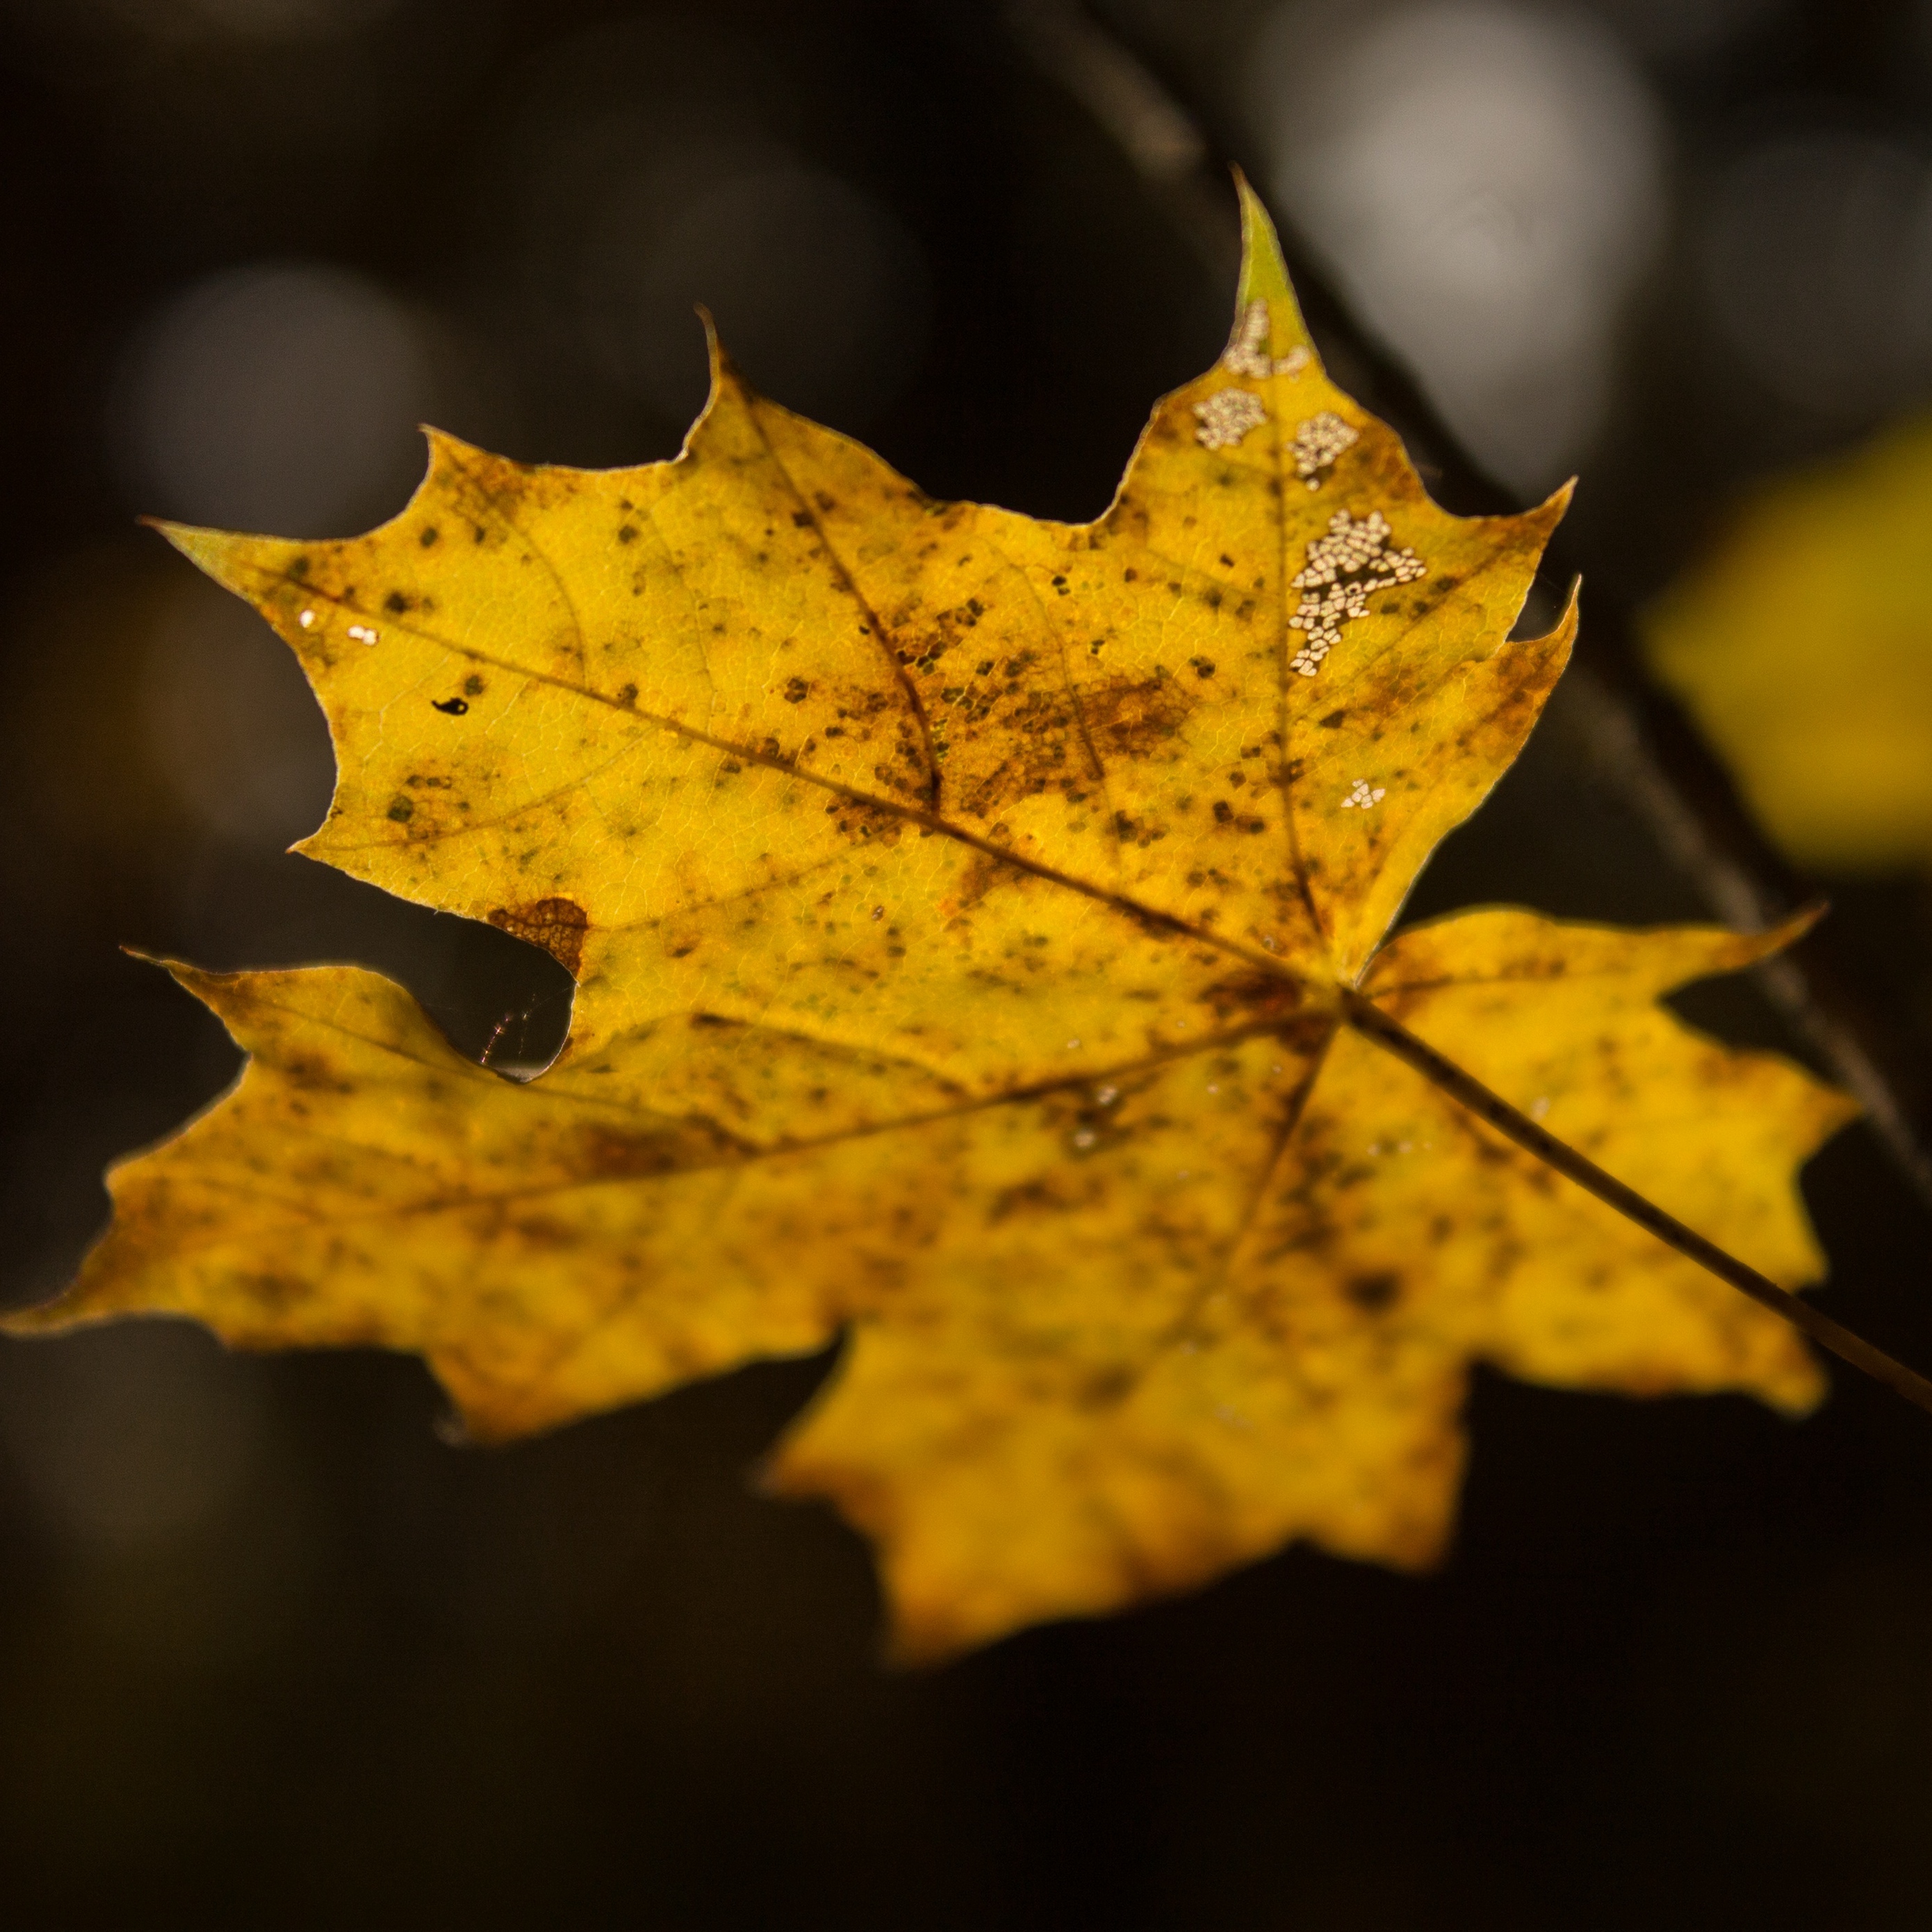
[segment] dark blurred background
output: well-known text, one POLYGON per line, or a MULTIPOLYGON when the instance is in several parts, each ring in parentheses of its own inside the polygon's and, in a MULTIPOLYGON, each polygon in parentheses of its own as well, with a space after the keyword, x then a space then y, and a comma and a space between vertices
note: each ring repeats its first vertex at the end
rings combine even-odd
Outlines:
MULTIPOLYGON (((857 0, 0 0, 0 882, 1 1284, 16 1303, 53 1291, 105 1218, 99 1170, 218 1093, 237 1063, 216 1024, 124 943, 223 966, 355 958, 405 980, 464 1047, 541 1060, 568 1020, 556 969, 506 936, 409 908, 282 851, 320 818, 332 773, 322 722, 282 647, 132 520, 140 511, 303 536, 350 533, 399 507, 418 470, 424 418, 520 458, 606 465, 670 455, 703 392, 699 298, 761 387, 869 441, 928 490, 1068 518, 1101 509, 1153 396, 1212 360, 1228 317, 1225 162, 1246 165, 1282 214, 1337 374, 1396 417, 1451 506, 1528 500, 1579 469, 1585 486, 1541 602, 1586 572, 1585 658, 1690 813, 1779 900, 1821 883, 1838 904, 1814 960, 1835 1014, 1879 1054, 1910 1128, 1932 1066, 1932 922, 1916 876, 1796 880, 1752 839, 1694 735, 1642 681, 1624 618, 1696 556, 1754 480, 1851 446, 1932 398, 1932 7, 1869 1, 1116 0, 1095 8, 857 0)), ((933 1674, 884 1673, 864 1551, 826 1511, 756 1500, 744 1474, 830 1364, 770 1365, 505 1452, 448 1448, 421 1366, 375 1355, 232 1358, 197 1330, 158 1323, 0 1348, 0 1919, 22 1928, 286 1925, 1294 1928, 1294 1932, 1923 1927, 1932 1826, 1932 1422, 1852 1376, 1801 1426, 1735 1400, 1637 1404, 1477 1379, 1464 1526, 1442 1574, 1411 1580, 1292 1551, 1189 1599, 1104 1623, 1036 1630, 933 1674)), ((1559 707, 1482 819, 1444 849, 1413 910, 1501 898, 1612 920, 1708 915, 1713 891, 1591 722, 1559 707)), ((1858 1127, 1808 1172, 1838 1316, 1932 1366, 1931 1215, 1879 1137, 1858 1127)), ((1812 1050, 1749 986, 1687 1004, 1732 1036, 1812 1050)))

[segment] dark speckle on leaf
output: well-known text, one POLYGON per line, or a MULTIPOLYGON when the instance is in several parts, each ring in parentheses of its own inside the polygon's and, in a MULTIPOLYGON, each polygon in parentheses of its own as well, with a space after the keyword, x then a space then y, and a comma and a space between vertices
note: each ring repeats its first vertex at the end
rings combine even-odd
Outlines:
POLYGON ((1343 1292, 1350 1302, 1367 1313, 1381 1313, 1391 1307, 1400 1297, 1400 1279, 1394 1274, 1384 1271, 1358 1275, 1347 1280, 1343 1292))
POLYGON ((460 716, 465 714, 470 708, 466 701, 462 698, 453 698, 445 700, 433 701, 433 708, 441 712, 451 716, 460 716))

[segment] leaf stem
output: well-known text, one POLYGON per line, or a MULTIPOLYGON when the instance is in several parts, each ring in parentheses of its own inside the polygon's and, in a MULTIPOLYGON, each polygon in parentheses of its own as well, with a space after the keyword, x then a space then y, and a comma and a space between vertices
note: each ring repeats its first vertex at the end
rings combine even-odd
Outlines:
POLYGON ((1345 1018, 1355 1030, 1404 1062, 1490 1126, 1675 1250, 1790 1322, 1814 1341, 1928 1413, 1932 1413, 1932 1382, 1706 1238, 1553 1136, 1384 1012, 1365 996, 1351 989, 1343 994, 1345 1018))

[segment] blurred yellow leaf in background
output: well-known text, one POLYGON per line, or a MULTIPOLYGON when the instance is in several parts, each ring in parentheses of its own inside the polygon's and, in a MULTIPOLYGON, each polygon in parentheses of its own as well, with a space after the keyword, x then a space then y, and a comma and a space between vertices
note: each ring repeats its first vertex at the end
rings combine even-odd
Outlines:
POLYGON ((1431 504, 1395 436, 1326 380, 1259 204, 1246 197, 1246 254, 1232 338, 1214 369, 1160 404, 1112 506, 1086 526, 929 500, 862 448, 757 398, 719 356, 710 404, 676 461, 608 472, 520 466, 438 436, 427 482, 395 521, 350 542, 304 543, 174 529, 177 544, 263 612, 300 656, 328 716, 340 770, 328 820, 302 850, 395 892, 500 926, 551 951, 580 981, 570 1041, 527 1084, 458 1055, 401 988, 354 967, 223 975, 175 968, 253 1056, 237 1088, 175 1138, 115 1171, 116 1222, 62 1300, 14 1326, 46 1330, 139 1310, 190 1313, 241 1346, 374 1344, 423 1352, 478 1436, 507 1438, 847 1333, 844 1358, 774 1458, 776 1486, 831 1498, 878 1546, 900 1654, 932 1658, 1046 1617, 1096 1612, 1201 1582, 1295 1538, 1400 1565, 1433 1560, 1452 1522, 1472 1360, 1552 1384, 1640 1393, 1738 1388, 1798 1412, 1822 1383, 1793 1332, 1484 1124, 1361 1028, 1364 997, 1565 1141, 1782 1282, 1820 1272, 1792 1174, 1850 1108, 1793 1066, 1702 1040, 1657 1004, 1676 985, 1760 958, 1782 937, 1604 930, 1492 910, 1384 938, 1422 866, 1515 758, 1566 659, 1576 611, 1544 638, 1510 638, 1564 493, 1524 516, 1459 519, 1431 504))
POLYGON ((1720 752, 1759 819, 1796 860, 1817 868, 1870 870, 1932 865, 1932 421, 1918 420, 1844 460, 1769 484, 1742 508, 1724 537, 1657 603, 1647 626, 1650 662, 1720 752))

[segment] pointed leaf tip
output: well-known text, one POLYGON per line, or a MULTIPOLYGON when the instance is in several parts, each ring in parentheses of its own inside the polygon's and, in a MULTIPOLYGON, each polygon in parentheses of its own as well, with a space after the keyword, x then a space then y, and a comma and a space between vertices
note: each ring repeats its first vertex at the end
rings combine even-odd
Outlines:
POLYGON ((1293 294, 1276 228, 1263 202, 1244 174, 1235 170, 1235 183, 1240 202, 1242 234, 1242 263, 1238 300, 1242 310, 1256 299, 1274 303, 1293 301, 1293 294))
POLYGON ((235 533, 154 518, 140 519, 206 574, 219 582, 227 583, 224 566, 240 540, 235 533))
POLYGON ((1240 206, 1243 243, 1242 265, 1227 367, 1236 373, 1256 376, 1292 374, 1320 366, 1294 293, 1274 226, 1262 201, 1238 170, 1234 179, 1240 206))

